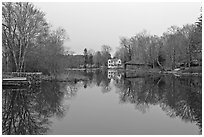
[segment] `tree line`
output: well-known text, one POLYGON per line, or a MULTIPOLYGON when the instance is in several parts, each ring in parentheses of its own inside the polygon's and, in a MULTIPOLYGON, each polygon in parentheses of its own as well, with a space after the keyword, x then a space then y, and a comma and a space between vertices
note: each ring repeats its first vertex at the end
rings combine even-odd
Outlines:
POLYGON ((190 25, 188 24, 181 27, 173 26, 169 27, 166 32, 164 32, 162 36, 150 35, 145 30, 129 38, 124 37, 120 38, 120 45, 117 49, 114 56, 121 59, 123 63, 131 60, 135 61, 138 60, 150 65, 154 68, 158 67, 162 69, 166 68, 170 69, 174 69, 179 66, 189 67, 195 65, 202 65, 202 52, 201 54, 202 46, 202 13, 196 23, 190 25))
MULTIPOLYGON (((93 67, 107 67, 107 62, 111 55, 112 48, 108 45, 102 45, 100 51, 93 51, 95 50, 84 48, 84 55, 73 55, 73 51, 67 50, 63 47, 64 41, 68 39, 66 32, 62 27, 55 30, 51 29, 51 25, 46 21, 44 12, 36 8, 32 3, 24 2, 2 2, 2 58, 3 56, 2 64, 3 72, 5 71, 12 72, 10 71, 21 72, 27 71, 34 72, 39 71, 45 74, 55 74, 61 72, 66 68, 93 67)), ((164 69, 168 68, 173 69, 180 65, 187 67, 189 67, 196 63, 201 66, 202 58, 202 13, 196 23, 189 25, 184 25, 183 27, 171 26, 162 36, 150 35, 145 30, 129 38, 123 37, 120 40, 120 45, 114 55, 115 58, 120 58, 123 63, 132 60, 138 60, 150 65, 154 68, 157 67, 164 69)))

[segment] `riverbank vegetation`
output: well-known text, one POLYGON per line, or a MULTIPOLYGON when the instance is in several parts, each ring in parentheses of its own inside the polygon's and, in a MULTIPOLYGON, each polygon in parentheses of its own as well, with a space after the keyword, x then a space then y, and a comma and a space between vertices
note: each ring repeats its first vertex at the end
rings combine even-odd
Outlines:
POLYGON ((121 59, 123 63, 131 60, 136 61, 142 62, 149 65, 153 68, 159 68, 163 70, 173 70, 178 67, 184 69, 187 67, 198 66, 202 66, 202 14, 200 16, 195 24, 188 24, 181 27, 176 26, 172 26, 168 28, 166 32, 164 32, 162 36, 151 35, 146 32, 148 31, 143 31, 129 38, 123 37, 120 40, 120 45, 116 51, 114 56, 121 59))
MULTIPOLYGON (((16 2, 3 2, 2 6, 2 64, 3 72, 41 72, 45 75, 51 75, 55 76, 68 68, 107 68, 107 62, 111 55, 112 48, 108 45, 101 45, 101 51, 95 51, 91 49, 84 48, 84 55, 73 55, 74 52, 64 48, 64 41, 68 39, 66 32, 62 27, 55 30, 52 29, 50 24, 46 21, 44 12, 35 7, 32 3, 16 2)), ((200 16, 195 24, 187 24, 182 27, 172 26, 161 36, 151 35, 146 32, 148 31, 143 31, 129 38, 125 37, 120 38, 120 45, 117 49, 114 55, 114 58, 120 58, 124 64, 129 61, 139 61, 152 67, 152 69, 169 70, 173 70, 178 67, 186 71, 190 70, 193 71, 193 69, 184 69, 188 67, 196 66, 201 68, 202 64, 202 14, 200 16)), ((201 69, 196 69, 200 72, 201 69)))

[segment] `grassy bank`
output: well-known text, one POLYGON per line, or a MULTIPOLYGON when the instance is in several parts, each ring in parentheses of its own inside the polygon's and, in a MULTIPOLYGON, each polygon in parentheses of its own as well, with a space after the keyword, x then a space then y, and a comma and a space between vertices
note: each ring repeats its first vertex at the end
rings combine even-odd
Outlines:
POLYGON ((161 69, 157 68, 141 69, 129 69, 121 71, 123 72, 127 72, 125 73, 129 74, 129 76, 140 75, 145 75, 160 74, 173 74, 181 76, 184 75, 200 75, 198 76, 202 75, 202 66, 197 66, 199 67, 194 67, 179 69, 165 71, 161 71, 161 69))

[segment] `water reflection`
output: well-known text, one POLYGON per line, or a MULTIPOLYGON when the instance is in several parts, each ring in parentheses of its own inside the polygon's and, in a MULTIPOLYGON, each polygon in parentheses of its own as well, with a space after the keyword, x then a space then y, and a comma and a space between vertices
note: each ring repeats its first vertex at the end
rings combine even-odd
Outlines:
POLYGON ((65 108, 61 105, 61 101, 64 93, 60 91, 60 87, 58 83, 43 82, 41 87, 37 87, 26 89, 4 89, 2 94, 3 98, 2 103, 2 134, 9 134, 18 135, 20 134, 25 135, 29 134, 30 135, 37 135, 46 134, 50 127, 51 123, 48 119, 54 115, 56 115, 59 117, 63 117, 64 109, 65 108))
POLYGON ((157 76, 153 75, 154 76, 147 76, 140 78, 136 78, 124 79, 121 83, 116 82, 114 86, 118 87, 118 91, 120 95, 120 103, 131 103, 135 105, 135 108, 145 113, 148 109, 150 105, 159 105, 162 109, 169 116, 173 118, 178 117, 185 121, 195 122, 199 127, 201 134, 202 130, 202 86, 201 84, 202 82, 200 77, 176 77, 172 75, 161 75, 157 76))
POLYGON ((172 75, 151 75, 141 76, 137 78, 125 78, 123 74, 116 71, 99 70, 92 72, 79 72, 88 78, 88 79, 84 81, 62 82, 64 83, 48 82, 43 81, 40 87, 25 89, 3 89, 2 112, 2 134, 29 134, 34 135, 47 134, 52 126, 51 117, 56 117, 62 119, 66 116, 69 108, 63 101, 77 96, 77 92, 81 89, 91 88, 94 86, 101 87, 101 92, 106 93, 113 92, 113 87, 118 95, 119 93, 119 103, 128 103, 134 105, 135 109, 140 111, 143 113, 147 113, 148 109, 153 105, 159 105, 164 112, 171 118, 179 118, 184 121, 194 123, 199 127, 200 133, 202 133, 202 77, 176 77, 172 75), (113 80, 113 84, 109 83, 113 80))
POLYGON ((107 93, 111 91, 110 82, 112 80, 107 77, 108 73, 108 70, 97 70, 93 72, 84 72, 85 74, 85 76, 89 77, 88 85, 89 87, 93 85, 97 85, 98 87, 102 87, 102 91, 103 93, 107 93))
POLYGON ((121 79, 122 78, 122 74, 120 73, 119 72, 119 71, 113 69, 109 69, 108 72, 108 79, 121 79))

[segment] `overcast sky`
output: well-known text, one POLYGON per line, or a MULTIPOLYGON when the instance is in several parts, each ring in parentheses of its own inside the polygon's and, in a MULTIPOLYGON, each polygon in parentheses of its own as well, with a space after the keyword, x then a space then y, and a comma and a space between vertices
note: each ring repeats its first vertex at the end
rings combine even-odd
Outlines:
POLYGON ((157 2, 151 3, 124 3, 126 2, 118 3, 87 3, 89 2, 81 3, 82 2, 74 3, 47 3, 34 3, 36 6, 46 13, 47 20, 54 28, 61 27, 65 29, 67 33, 71 40, 65 42, 64 46, 69 47, 77 54, 82 54, 84 49, 84 48, 91 49, 96 51, 101 49, 101 45, 105 44, 110 45, 113 49, 112 54, 119 45, 120 40, 119 38, 123 36, 128 37, 134 36, 136 33, 140 32, 145 29, 148 33, 153 34, 160 36, 167 30, 167 28, 173 25, 182 26, 186 24, 191 24, 196 21, 200 14, 201 3, 198 2, 194 3, 185 2, 187 3, 161 3, 157 2))

